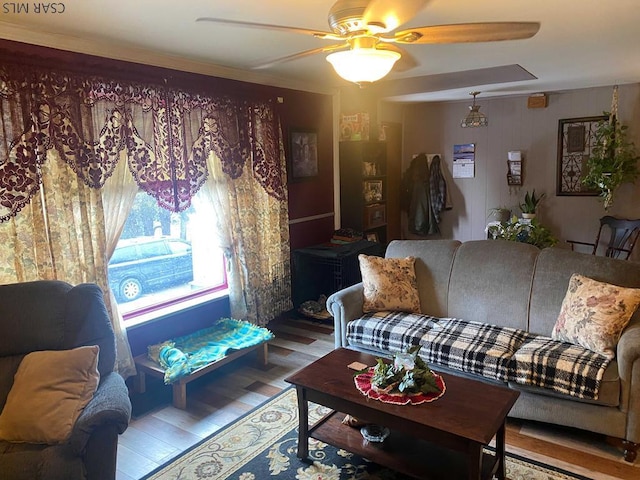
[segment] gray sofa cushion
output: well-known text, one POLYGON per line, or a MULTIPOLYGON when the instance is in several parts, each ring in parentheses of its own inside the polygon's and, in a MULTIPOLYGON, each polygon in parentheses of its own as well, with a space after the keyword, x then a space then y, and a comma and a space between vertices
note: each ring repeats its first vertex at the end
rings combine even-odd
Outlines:
POLYGON ((540 250, 534 246, 523 243, 499 240, 491 241, 474 241, 466 242, 457 249, 449 284, 448 307, 446 316, 455 318, 524 330, 528 330, 529 298, 536 260, 540 250))
POLYGON ((115 360, 115 339, 101 290, 96 284, 81 284, 74 287, 63 281, 37 281, 0 286, 0 298, 12 300, 0 303, 0 357, 25 354, 38 350, 63 350, 85 345, 99 345, 100 353, 98 368, 102 376, 114 370, 115 360))
POLYGON ((416 240, 409 243, 401 241, 392 241, 387 248, 385 256, 395 258, 404 258, 408 256, 416 256, 415 269, 421 307, 421 312, 436 317, 446 316, 448 300, 447 296, 449 279, 455 254, 461 242, 453 240, 416 240))
POLYGON ((12 300, 0 303, 0 317, 2 321, 0 328, 0 357, 25 354, 38 350, 53 350, 64 349, 66 302, 66 294, 72 287, 68 283, 57 281, 48 282, 30 282, 0 286, 0 298, 12 300), (44 317, 47 321, 43 322, 44 317))

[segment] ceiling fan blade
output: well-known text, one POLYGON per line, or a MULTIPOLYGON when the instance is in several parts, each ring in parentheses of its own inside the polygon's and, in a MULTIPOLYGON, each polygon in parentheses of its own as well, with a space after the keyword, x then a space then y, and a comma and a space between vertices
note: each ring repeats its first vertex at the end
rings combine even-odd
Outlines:
POLYGON ((339 44, 326 46, 300 52, 282 57, 277 58, 261 64, 250 67, 253 69, 266 69, 278 64, 294 60, 319 53, 333 52, 334 51, 349 48, 349 44, 345 43, 343 44, 339 44))
POLYGON ((540 22, 489 22, 487 23, 474 23, 430 26, 418 27, 397 32, 393 36, 383 37, 399 43, 410 44, 433 44, 479 42, 525 39, 534 36, 540 28, 540 22))
POLYGON ((366 23, 376 25, 381 24, 382 32, 388 32, 395 29, 413 18, 417 13, 421 11, 430 0, 404 0, 400 1, 394 0, 370 0, 363 14, 363 18, 366 23))
POLYGON ((343 38, 333 33, 320 30, 315 30, 298 27, 294 27, 278 25, 257 23, 209 17, 198 17, 195 22, 206 22, 231 25, 249 28, 256 28, 265 29, 310 35, 323 39, 343 40, 343 38))
POLYGON ((389 50, 394 51, 401 54, 401 58, 395 63, 393 67, 393 71, 398 72, 402 72, 407 71, 418 66, 419 64, 413 55, 412 55, 406 49, 393 44, 385 43, 381 43, 375 48, 382 50, 389 50))

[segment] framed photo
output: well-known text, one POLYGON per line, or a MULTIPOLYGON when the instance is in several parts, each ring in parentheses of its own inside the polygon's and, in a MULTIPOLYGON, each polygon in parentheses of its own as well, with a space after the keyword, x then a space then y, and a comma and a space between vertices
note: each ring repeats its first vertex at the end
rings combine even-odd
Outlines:
POLYGON ((299 129, 295 128, 290 130, 289 139, 290 146, 289 165, 289 177, 291 181, 296 181, 313 178, 318 175, 317 131, 310 129, 299 129))
POLYGON ((378 202, 382 201, 383 197, 383 185, 382 180, 371 180, 363 182, 363 196, 364 200, 368 203, 373 202, 378 202))
POLYGON ((609 118, 605 115, 599 116, 565 119, 559 120, 558 135, 557 176, 557 182, 556 195, 561 196, 598 196, 598 191, 587 189, 582 182, 586 172, 586 162, 595 143, 595 133, 598 123, 609 118))
POLYGON ((366 233, 366 240, 369 241, 379 243, 379 238, 377 233, 375 232, 370 232, 366 233))
POLYGON ((376 162, 368 162, 366 161, 362 163, 363 168, 362 169, 362 175, 367 177, 376 176, 378 173, 378 167, 376 162))
POLYGON ((386 209, 384 204, 373 204, 365 206, 364 211, 364 229, 366 230, 386 225, 386 209))

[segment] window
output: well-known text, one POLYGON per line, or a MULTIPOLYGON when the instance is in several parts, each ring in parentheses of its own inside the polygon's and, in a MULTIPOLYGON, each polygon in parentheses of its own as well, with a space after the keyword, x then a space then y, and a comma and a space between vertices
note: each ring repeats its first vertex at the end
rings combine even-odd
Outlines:
POLYGON ((178 213, 169 212, 159 207, 155 199, 141 191, 136 198, 108 267, 109 283, 125 320, 131 320, 142 314, 226 288, 225 262, 221 249, 217 247, 215 225, 212 208, 197 202, 186 211, 178 213))

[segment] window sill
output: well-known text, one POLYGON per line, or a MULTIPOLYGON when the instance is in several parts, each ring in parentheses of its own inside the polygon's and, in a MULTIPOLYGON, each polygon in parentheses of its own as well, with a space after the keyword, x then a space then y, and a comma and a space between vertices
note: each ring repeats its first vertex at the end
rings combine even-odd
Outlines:
POLYGON ((225 289, 213 292, 208 294, 196 297, 155 310, 150 312, 137 315, 125 320, 125 327, 129 330, 166 318, 178 312, 184 312, 204 304, 228 297, 228 289, 225 289))

